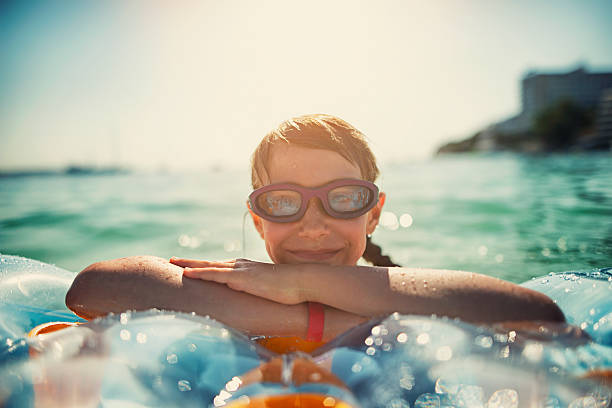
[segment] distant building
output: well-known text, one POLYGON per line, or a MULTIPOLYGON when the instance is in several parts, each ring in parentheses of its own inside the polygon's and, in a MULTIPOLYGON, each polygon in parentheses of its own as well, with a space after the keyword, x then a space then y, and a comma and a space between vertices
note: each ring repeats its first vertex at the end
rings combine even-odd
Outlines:
POLYGON ((568 99, 585 108, 595 108, 601 100, 603 92, 607 89, 612 89, 612 73, 589 73, 582 67, 573 71, 561 74, 551 73, 538 73, 534 71, 528 72, 521 81, 521 112, 516 116, 494 125, 495 130, 504 133, 515 133, 529 130, 537 113, 563 99, 568 99))
POLYGON ((603 144, 607 144, 608 148, 611 148, 610 144, 612 141, 612 87, 603 92, 598 108, 596 122, 596 133, 597 137, 594 143, 603 144))
POLYGON ((593 109, 596 113, 596 121, 593 129, 584 129, 570 148, 578 150, 612 150, 612 72, 589 73, 582 67, 566 73, 540 73, 536 71, 530 71, 521 79, 521 110, 519 114, 503 121, 492 124, 469 138, 459 142, 452 142, 440 147, 439 153, 471 151, 487 151, 502 150, 532 152, 542 151, 543 147, 539 139, 532 137, 532 127, 537 114, 562 100, 569 100, 583 108, 593 109))

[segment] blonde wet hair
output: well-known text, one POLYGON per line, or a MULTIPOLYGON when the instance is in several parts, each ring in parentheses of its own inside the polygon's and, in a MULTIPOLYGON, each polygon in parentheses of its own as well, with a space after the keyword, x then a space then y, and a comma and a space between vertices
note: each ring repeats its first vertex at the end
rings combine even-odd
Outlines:
POLYGON ((293 145, 303 147, 333 151, 339 154, 348 161, 358 166, 363 179, 374 183, 379 175, 376 159, 369 147, 364 134, 347 122, 335 116, 323 114, 311 114, 293 118, 283 122, 275 129, 268 133, 261 141, 251 157, 251 182, 254 189, 262 187, 265 180, 269 179, 267 165, 269 163, 272 147, 276 145, 293 145))

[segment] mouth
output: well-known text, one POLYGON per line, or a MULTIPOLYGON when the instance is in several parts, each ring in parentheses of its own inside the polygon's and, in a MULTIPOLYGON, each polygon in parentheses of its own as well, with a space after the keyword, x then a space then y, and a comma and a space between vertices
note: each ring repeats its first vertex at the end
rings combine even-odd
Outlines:
POLYGON ((341 249, 320 249, 318 250, 289 250, 288 252, 297 258, 308 261, 324 261, 329 260, 341 251, 341 249))

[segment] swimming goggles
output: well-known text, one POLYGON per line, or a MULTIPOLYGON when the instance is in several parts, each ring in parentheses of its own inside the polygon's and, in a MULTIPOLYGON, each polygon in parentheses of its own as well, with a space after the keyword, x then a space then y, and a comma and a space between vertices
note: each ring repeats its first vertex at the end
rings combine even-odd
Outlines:
POLYGON ((374 207, 378 201, 379 191, 376 185, 367 181, 356 179, 339 179, 322 186, 314 188, 309 188, 287 183, 267 185, 252 192, 248 200, 250 209, 257 215, 269 221, 284 223, 299 221, 305 213, 309 202, 311 198, 318 197, 327 214, 334 218, 347 219, 358 217, 364 214, 374 207))

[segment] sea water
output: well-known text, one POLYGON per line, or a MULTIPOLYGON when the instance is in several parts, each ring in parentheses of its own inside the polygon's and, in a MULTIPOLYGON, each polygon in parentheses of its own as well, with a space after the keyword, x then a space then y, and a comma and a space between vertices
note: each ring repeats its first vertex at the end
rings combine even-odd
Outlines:
MULTIPOLYGON (((396 263, 411 266, 468 270, 519 282, 554 271, 578 270, 612 265, 612 155, 607 154, 531 156, 499 154, 446 156, 428 160, 380 163, 381 176, 377 184, 388 194, 382 221, 373 238, 396 263)), ((88 175, 0 176, 0 252, 34 258, 76 272, 95 261, 139 254, 188 257, 217 260, 241 257, 269 261, 262 242, 249 219, 244 220, 246 199, 250 190, 248 169, 216 169, 194 172, 132 172, 124 174, 88 175)))

